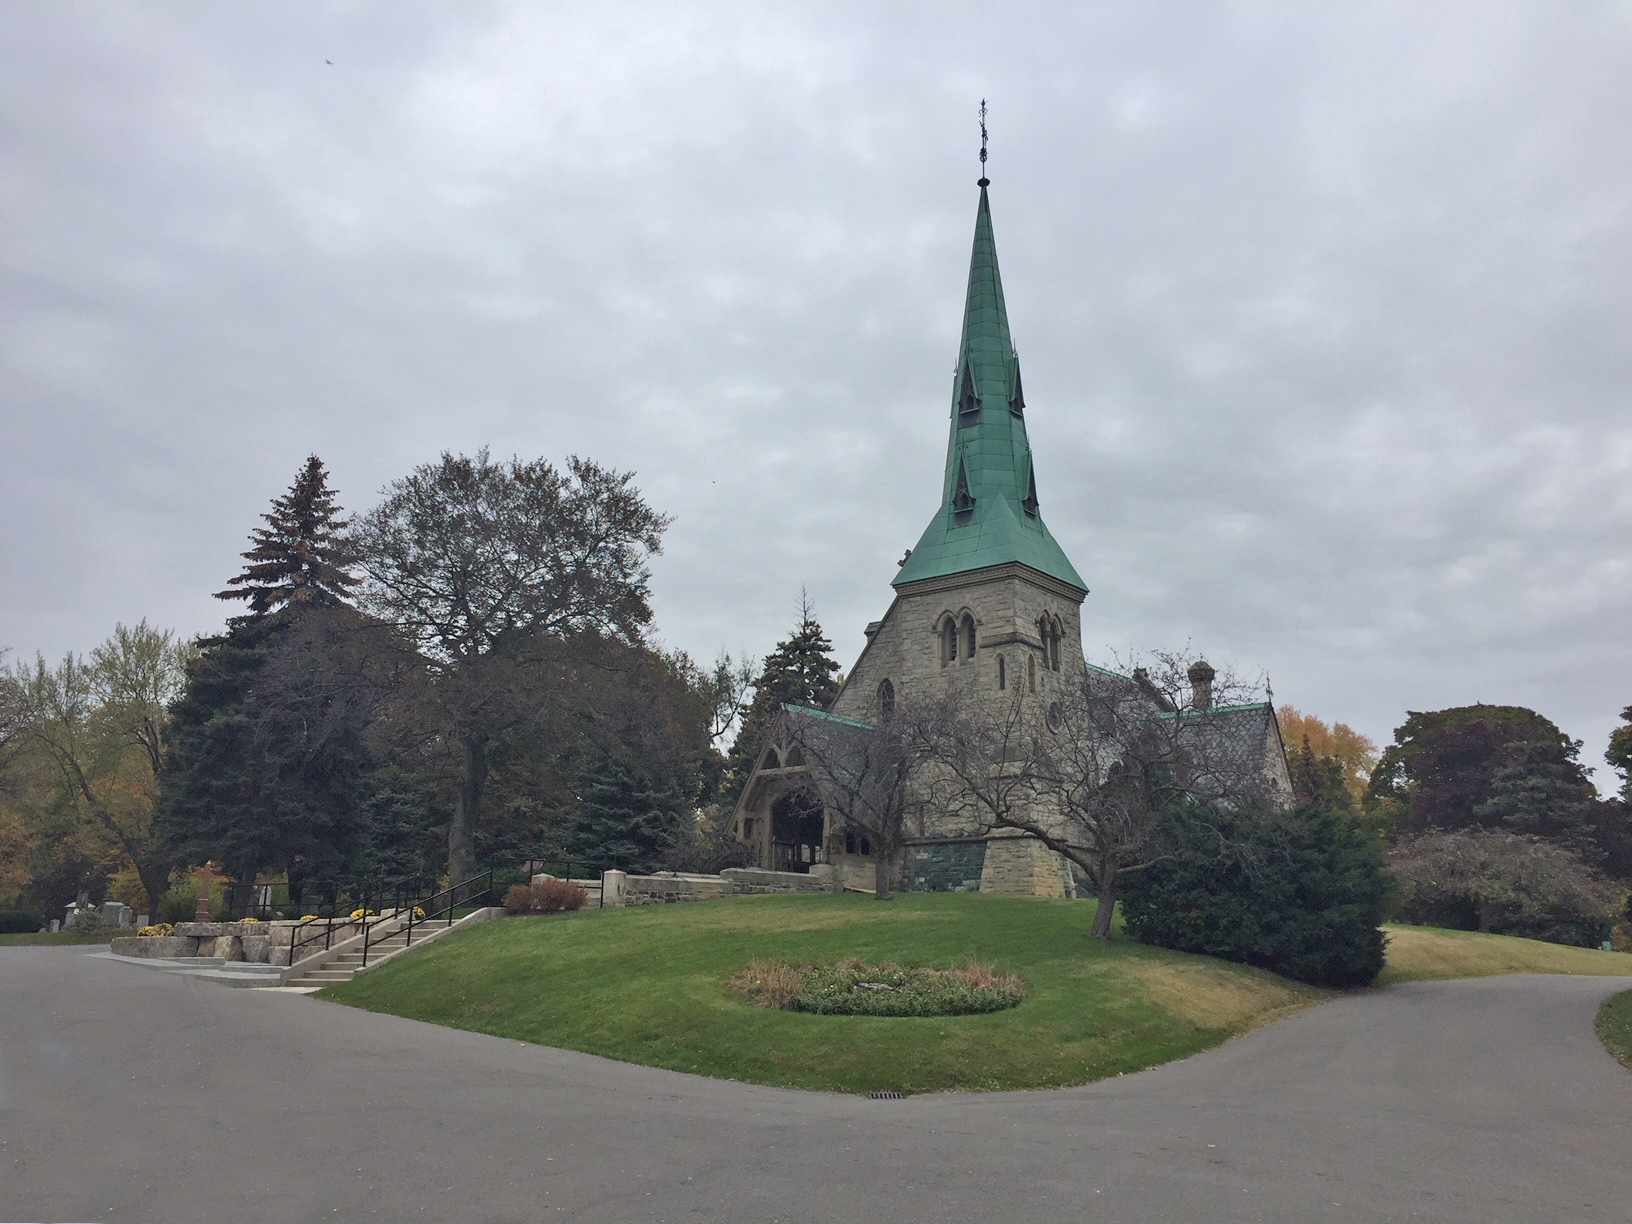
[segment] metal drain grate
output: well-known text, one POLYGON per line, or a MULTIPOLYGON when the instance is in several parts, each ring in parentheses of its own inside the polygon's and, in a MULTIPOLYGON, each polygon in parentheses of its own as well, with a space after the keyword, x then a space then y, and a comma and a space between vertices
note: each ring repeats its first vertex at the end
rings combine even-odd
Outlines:
POLYGON ((901 1100, 905 1099, 904 1094, 898 1091, 874 1091, 869 1093, 869 1098, 875 1100, 901 1100))

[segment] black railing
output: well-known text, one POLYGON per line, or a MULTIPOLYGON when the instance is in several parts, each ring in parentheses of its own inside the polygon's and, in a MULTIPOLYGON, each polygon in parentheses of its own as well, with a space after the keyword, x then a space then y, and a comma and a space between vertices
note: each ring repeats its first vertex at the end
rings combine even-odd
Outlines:
POLYGON ((451 927, 457 910, 493 904, 493 872, 492 868, 467 880, 428 894, 420 881, 396 881, 370 887, 356 887, 350 891, 334 890, 330 916, 314 916, 291 935, 290 964, 333 948, 338 933, 340 943, 361 934, 363 962, 366 966, 370 949, 406 928, 406 946, 412 943, 414 932, 443 920, 451 927), (354 907, 347 913, 337 913, 341 898, 354 907), (377 934, 386 923, 394 924, 391 930, 377 934))
MULTIPOLYGON (((494 904, 493 891, 494 869, 485 872, 408 905, 406 924, 380 938, 387 938, 405 930, 404 948, 411 946, 416 926, 422 929, 442 923, 449 928, 455 920, 455 911, 461 908, 474 911, 478 901, 484 906, 494 904)), ((365 921, 363 926, 362 965, 367 966, 372 932, 388 919, 382 917, 372 922, 365 921)))

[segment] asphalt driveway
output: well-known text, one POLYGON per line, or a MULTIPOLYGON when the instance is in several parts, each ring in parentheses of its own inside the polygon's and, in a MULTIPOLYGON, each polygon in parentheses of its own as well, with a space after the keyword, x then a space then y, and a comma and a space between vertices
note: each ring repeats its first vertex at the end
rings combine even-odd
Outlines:
POLYGON ((0 1220, 206 1222, 210 1224, 336 1220, 585 1221, 1632 1221, 1632 1076, 1603 1052, 1590 1027, 1598 1003, 1632 979, 1518 976, 1389 988, 1333 1002, 1181 1063, 1079 1089, 1044 1093, 938 1096, 884 1102, 761 1088, 681 1075, 364 1013, 302 996, 232 989, 88 956, 83 949, 0 948, 0 1220))

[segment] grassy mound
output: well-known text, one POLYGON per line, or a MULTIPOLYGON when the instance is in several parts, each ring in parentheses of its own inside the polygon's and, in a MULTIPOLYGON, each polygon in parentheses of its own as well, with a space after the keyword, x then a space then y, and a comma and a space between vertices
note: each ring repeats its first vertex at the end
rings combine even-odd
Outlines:
MULTIPOLYGON (((1021 1089, 1074 1085, 1184 1057, 1335 995, 1248 967, 1115 941, 1089 941, 1094 904, 950 894, 904 894, 887 904, 854 894, 725 899, 706 903, 507 919, 453 934, 322 995, 366 1009, 654 1066, 773 1085, 850 1092, 1021 1089), (754 959, 797 966, 858 960, 910 969, 978 962, 1025 981, 1028 996, 1018 1006, 992 1013, 930 1018, 869 1015, 820 1015, 758 1006, 728 989, 727 981, 754 959)), ((1632 974, 1632 956, 1507 937, 1391 926, 1384 983, 1522 972, 1632 974)))
POLYGON ((1022 982, 1012 975, 997 974, 988 966, 975 965, 950 969, 922 968, 907 969, 894 963, 874 966, 853 958, 835 965, 796 965, 756 959, 726 982, 727 988, 756 1005, 820 1015, 848 1015, 926 1017, 984 1014, 1017 1006, 1026 996, 1022 982))
POLYGON ((1596 1030, 1609 1052, 1631 1071, 1632 1069, 1632 991, 1626 991, 1612 997, 1604 1002, 1596 1019, 1596 1030))
POLYGON ((1383 984, 1425 980, 1439 980, 1516 973, 1547 973, 1601 975, 1632 975, 1632 954, 1608 952, 1520 938, 1432 928, 1391 925, 1384 928, 1388 934, 1387 961, 1379 982, 1383 984))
POLYGON ((340 1003, 654 1066, 773 1085, 850 1092, 1016 1089, 1078 1084, 1184 1057, 1332 995, 1247 967, 1088 936, 1093 904, 945 894, 905 894, 886 904, 853 894, 725 899, 706 903, 502 920, 457 933, 322 994, 340 1003), (978 961, 1024 980, 1029 995, 1019 1006, 993 1013, 932 1018, 816 1015, 758 1007, 728 991, 726 981, 752 959, 831 964, 851 958, 912 968, 978 961))

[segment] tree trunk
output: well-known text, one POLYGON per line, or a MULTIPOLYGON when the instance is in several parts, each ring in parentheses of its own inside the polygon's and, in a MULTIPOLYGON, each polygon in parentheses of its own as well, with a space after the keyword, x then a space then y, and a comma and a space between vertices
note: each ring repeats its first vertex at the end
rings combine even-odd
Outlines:
POLYGON ((887 901, 891 899, 891 878, 893 862, 893 856, 889 856, 880 851, 875 861, 875 899, 879 901, 887 901))
POLYGON ((147 896, 149 923, 156 923, 160 921, 159 913, 162 900, 169 887, 169 866, 143 865, 137 862, 136 867, 138 875, 147 896))
POLYGON ((1105 871, 1096 882, 1096 911, 1090 932, 1090 939, 1108 940, 1110 936, 1116 896, 1117 871, 1112 869, 1105 871))
POLYGON ((474 735, 466 737, 463 744, 464 766, 459 794, 449 832, 449 859, 448 866, 450 886, 463 882, 473 874, 475 857, 474 834, 479 816, 480 804, 488 768, 484 741, 474 735))

